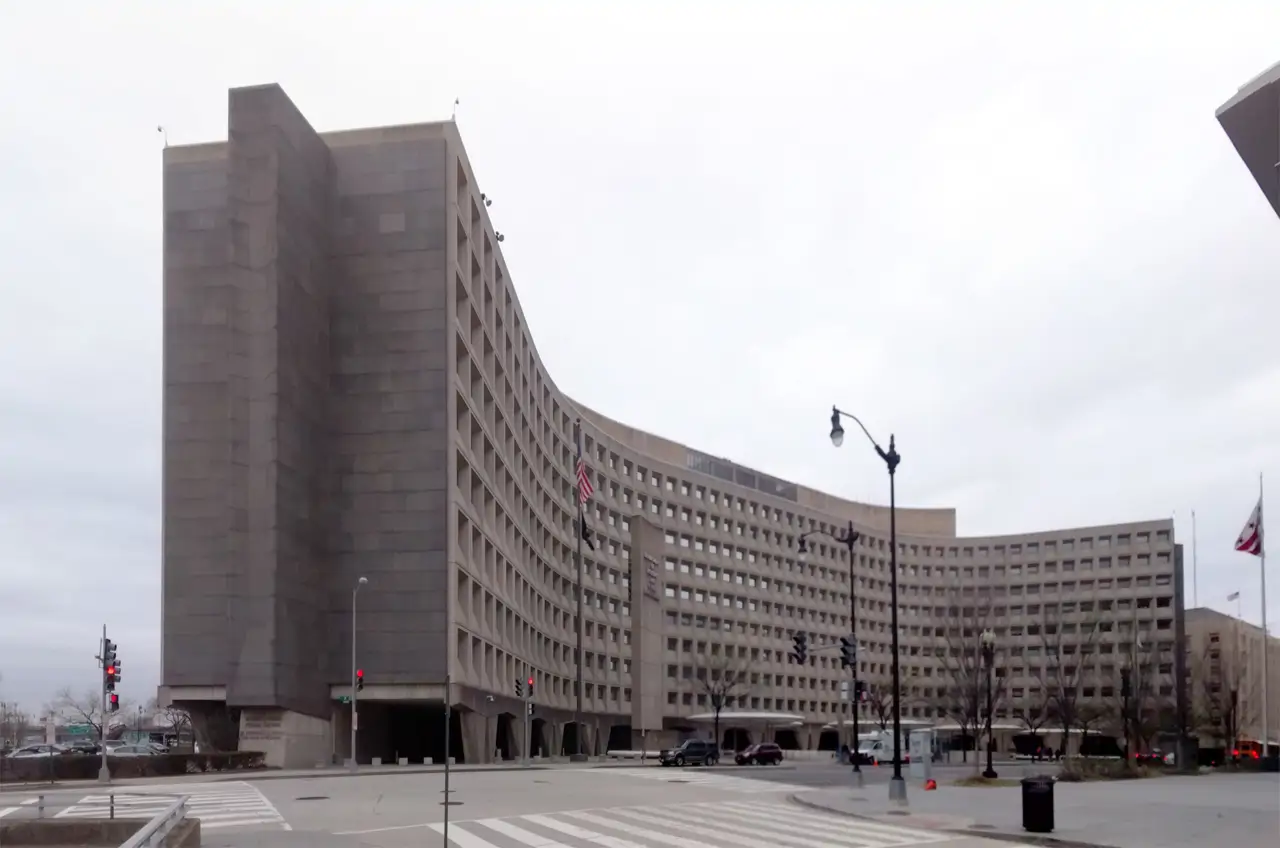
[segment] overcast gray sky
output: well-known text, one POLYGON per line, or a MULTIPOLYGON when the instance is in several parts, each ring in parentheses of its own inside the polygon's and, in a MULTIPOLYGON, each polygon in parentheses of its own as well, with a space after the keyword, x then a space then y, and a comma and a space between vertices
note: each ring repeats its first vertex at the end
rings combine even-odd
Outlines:
MULTIPOLYGON (((279 81, 318 130, 445 119, 456 96, 462 129, 540 352, 561 389, 607 415, 800 483, 868 502, 887 500, 883 465, 856 439, 836 454, 825 437, 832 403, 856 412, 883 438, 895 431, 903 457, 898 493, 903 504, 958 507, 962 534, 1006 533, 1177 515, 1179 539, 1190 543, 1190 510, 1198 511, 1199 601, 1234 612, 1224 595, 1244 589, 1246 618, 1259 619, 1257 559, 1231 551, 1267 470, 1280 504, 1280 224, 1213 117, 1236 88, 1279 58, 1280 4, 1259 2, 572 3, 300 2, 145 3, 84 1, 0 6, 0 674, 0 695, 36 706, 61 685, 92 686, 97 631, 105 619, 122 648, 125 696, 153 695, 159 661, 160 123, 174 144, 225 138, 227 87, 279 81)), ((1270 619, 1280 619, 1280 578, 1274 579, 1270 619)))

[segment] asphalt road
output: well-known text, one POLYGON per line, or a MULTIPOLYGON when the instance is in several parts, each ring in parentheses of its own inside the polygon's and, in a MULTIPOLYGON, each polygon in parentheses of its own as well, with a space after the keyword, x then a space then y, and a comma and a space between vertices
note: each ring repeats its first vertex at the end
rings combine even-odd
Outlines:
MULTIPOLYGON (((454 848, 653 848, 804 848, 811 845, 851 848, 921 845, 939 841, 939 834, 923 830, 872 823, 798 807, 787 800, 791 793, 847 781, 848 769, 830 762, 774 767, 696 769, 561 767, 500 772, 459 770, 451 773, 447 808, 442 773, 388 774, 134 785, 103 790, 69 789, 44 793, 43 815, 61 817, 105 817, 114 803, 117 816, 146 818, 180 793, 190 796, 191 814, 202 820, 202 844, 216 848, 358 848, 414 848, 443 845, 444 815, 449 815, 449 840, 454 848)), ((25 792, 0 794, 0 820, 37 816, 42 805, 25 792)), ((986 840, 950 839, 948 848, 988 848, 986 840)))

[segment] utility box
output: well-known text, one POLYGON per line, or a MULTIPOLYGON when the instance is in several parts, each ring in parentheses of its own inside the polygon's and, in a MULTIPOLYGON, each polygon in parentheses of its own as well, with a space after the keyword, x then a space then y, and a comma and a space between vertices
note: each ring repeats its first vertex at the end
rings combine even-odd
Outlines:
POLYGON ((908 750, 909 758, 909 776, 914 780, 924 781, 931 778, 934 731, 930 729, 917 729, 910 732, 908 750))

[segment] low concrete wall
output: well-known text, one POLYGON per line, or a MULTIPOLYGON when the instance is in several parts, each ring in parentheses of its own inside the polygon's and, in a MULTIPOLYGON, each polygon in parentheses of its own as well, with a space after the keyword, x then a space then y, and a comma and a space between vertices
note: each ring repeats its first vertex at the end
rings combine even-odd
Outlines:
MULTIPOLYGON (((150 820, 117 818, 113 819, 31 819, 8 822, 0 821, 0 846, 108 846, 118 848, 150 820)), ((171 831, 166 839, 166 848, 199 848, 201 837, 199 820, 186 819, 171 831)))

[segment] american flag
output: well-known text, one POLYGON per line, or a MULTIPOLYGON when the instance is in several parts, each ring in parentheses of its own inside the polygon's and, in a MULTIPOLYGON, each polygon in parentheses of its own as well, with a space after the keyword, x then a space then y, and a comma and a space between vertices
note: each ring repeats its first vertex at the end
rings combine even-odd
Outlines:
POLYGON ((1248 553, 1257 556, 1263 556, 1262 500, 1260 498, 1244 528, 1241 532, 1235 544, 1235 551, 1248 553))
POLYGON ((590 473, 584 458, 580 457, 578 459, 576 473, 578 485, 578 493, 580 505, 584 505, 589 499, 593 493, 594 489, 590 477, 590 473))

